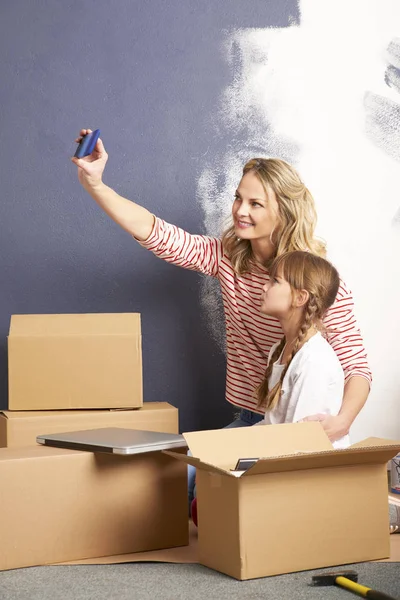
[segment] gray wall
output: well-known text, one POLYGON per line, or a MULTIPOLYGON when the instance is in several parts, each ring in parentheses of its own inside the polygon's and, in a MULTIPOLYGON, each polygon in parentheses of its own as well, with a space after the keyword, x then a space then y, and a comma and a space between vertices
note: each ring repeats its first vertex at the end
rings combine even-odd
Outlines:
POLYGON ((0 254, 0 408, 7 407, 7 362, 6 339, 11 313, 137 312, 142 314, 144 369, 144 397, 146 401, 166 400, 180 408, 181 430, 220 427, 231 418, 232 408, 224 400, 225 359, 208 331, 199 303, 199 275, 165 264, 140 247, 102 213, 78 185, 75 168, 69 160, 75 149, 73 140, 81 127, 99 128, 110 157, 104 180, 121 194, 139 201, 156 214, 193 232, 202 232, 202 213, 195 199, 196 181, 202 167, 202 157, 211 145, 217 154, 231 140, 216 130, 210 118, 220 98, 221 91, 233 78, 220 48, 225 35, 231 28, 279 26, 284 27, 298 18, 296 2, 257 0, 150 0, 146 2, 127 0, 67 0, 61 3, 48 0, 15 0, 0 4, 1 145, 0 150, 1 207, 0 254))

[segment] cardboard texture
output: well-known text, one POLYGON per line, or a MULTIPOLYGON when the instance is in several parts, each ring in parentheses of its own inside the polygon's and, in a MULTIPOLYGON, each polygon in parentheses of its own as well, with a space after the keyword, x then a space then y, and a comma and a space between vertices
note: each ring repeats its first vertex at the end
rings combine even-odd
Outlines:
POLYGON ((198 524, 198 543, 199 563, 241 580, 390 557, 390 539, 388 525, 387 461, 399 452, 400 442, 371 438, 345 450, 334 450, 320 424, 313 422, 260 427, 207 431, 183 434, 194 457, 164 451, 180 461, 197 467, 198 524), (239 458, 259 458, 258 462, 246 472, 236 473, 231 472, 239 458), (360 502, 360 493, 368 489, 368 502, 360 502))
POLYGON ((9 410, 91 409, 106 408, 134 408, 142 406, 142 363, 140 315, 135 313, 112 314, 12 315, 8 340, 9 387, 9 410))
POLYGON ((6 411, 0 412, 0 447, 20 447, 36 445, 36 439, 38 435, 115 426, 118 427, 177 434, 179 430, 178 421, 178 409, 167 403, 159 402, 149 403, 144 403, 143 407, 133 410, 96 410, 86 411, 82 410, 50 411, 18 411, 14 412, 6 411))
MULTIPOLYGON (((57 564, 72 565, 76 564, 87 565, 94 565, 142 562, 154 562, 177 563, 183 564, 188 563, 194 564, 199 563, 198 554, 198 542, 197 529, 191 521, 189 524, 189 546, 146 552, 140 552, 131 554, 112 556, 61 563, 57 564)), ((400 535, 395 534, 390 536, 390 558, 377 561, 375 562, 400 562, 400 535)), ((365 501, 365 494, 360 497, 360 501, 365 501)))
MULTIPOLYGON (((131 554, 112 556, 61 563, 66 565, 79 564, 92 565, 125 563, 132 562, 144 562, 189 563, 194 564, 199 562, 198 555, 198 541, 197 528, 190 520, 189 525, 189 546, 146 552, 140 552, 131 554)), ((400 562, 400 534, 390 535, 390 558, 377 560, 376 562, 400 562)), ((363 490, 359 493, 358 499, 360 503, 367 501, 368 497, 368 493, 363 490)), ((293 506, 296 506, 296 491, 292 495, 293 506)), ((399 497, 389 493, 390 498, 400 501, 399 497)))
POLYGON ((160 562, 182 564, 187 563, 198 564, 197 527, 189 520, 189 544, 186 546, 146 552, 140 552, 129 554, 74 561, 59 563, 56 565, 92 565, 115 564, 134 562, 160 562))
POLYGON ((187 470, 185 465, 160 452, 131 456, 120 456, 82 452, 37 446, 26 448, 0 448, 0 513, 3 517, 0 541, 0 570, 105 556, 115 555, 188 545, 187 492, 187 470))

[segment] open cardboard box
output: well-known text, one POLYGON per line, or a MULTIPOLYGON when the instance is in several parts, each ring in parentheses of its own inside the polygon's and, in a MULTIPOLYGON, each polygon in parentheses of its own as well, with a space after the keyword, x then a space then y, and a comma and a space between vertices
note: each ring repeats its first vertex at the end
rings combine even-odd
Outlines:
POLYGON ((142 406, 142 355, 140 314, 136 313, 80 314, 12 315, 8 340, 9 410, 41 410, 119 408, 136 408, 142 406))
POLYGON ((305 570, 386 558, 390 556, 388 521, 387 461, 400 451, 400 442, 370 437, 344 450, 334 450, 320 423, 293 424, 196 432, 183 434, 193 455, 188 456, 169 451, 165 453, 197 468, 198 526, 198 555, 200 563, 241 580, 305 570), (259 458, 255 465, 245 472, 232 472, 239 458, 259 458))

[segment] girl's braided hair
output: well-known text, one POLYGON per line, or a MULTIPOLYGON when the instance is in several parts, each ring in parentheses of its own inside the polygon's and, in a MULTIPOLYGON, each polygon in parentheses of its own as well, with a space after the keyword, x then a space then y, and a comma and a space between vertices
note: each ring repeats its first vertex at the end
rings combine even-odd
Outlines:
POLYGON ((288 282, 293 290, 306 290, 310 297, 305 305, 303 319, 293 346, 292 351, 283 370, 279 382, 269 391, 268 383, 274 365, 283 351, 286 341, 284 336, 270 358, 263 380, 256 391, 258 406, 270 411, 278 404, 281 393, 282 383, 293 358, 301 346, 311 326, 315 325, 318 329, 323 330, 322 320, 326 310, 334 303, 339 287, 340 281, 338 273, 334 266, 326 260, 320 257, 304 251, 295 251, 280 255, 272 263, 269 274, 271 279, 278 275, 288 282))

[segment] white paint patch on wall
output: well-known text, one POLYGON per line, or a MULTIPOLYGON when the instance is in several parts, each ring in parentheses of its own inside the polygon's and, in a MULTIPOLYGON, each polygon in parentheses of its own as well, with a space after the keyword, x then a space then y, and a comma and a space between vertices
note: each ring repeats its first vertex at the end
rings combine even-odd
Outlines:
MULTIPOLYGON (((357 313, 369 354, 374 380, 369 400, 352 429, 352 441, 371 435, 400 438, 400 360, 398 350, 400 335, 400 229, 391 222, 400 205, 400 187, 399 166, 395 159, 399 153, 400 135, 384 139, 392 150, 375 145, 370 129, 371 107, 367 102, 376 95, 388 97, 393 103, 400 103, 399 90, 384 83, 387 60, 386 50, 391 41, 400 35, 400 4, 394 0, 302 0, 300 4, 302 17, 300 26, 280 29, 239 30, 230 34, 226 52, 234 73, 233 84, 224 92, 215 124, 230 131, 233 145, 200 176, 198 194, 205 213, 205 225, 208 233, 219 235, 225 214, 229 213, 233 191, 239 180, 242 164, 252 156, 279 156, 295 164, 315 198, 319 216, 318 234, 327 240, 330 257, 354 292, 357 313)), ((212 324, 221 319, 214 293, 204 303, 212 324)), ((221 340, 221 326, 215 336, 221 340)))
MULTIPOLYGON (((264 95, 268 93, 269 63, 269 52, 275 39, 279 37, 281 31, 288 31, 288 29, 236 30, 229 35, 224 46, 226 58, 232 73, 232 83, 222 94, 220 108, 214 119, 216 132, 223 130, 230 138, 230 145, 222 155, 214 156, 212 165, 207 166, 199 176, 197 194, 204 211, 204 222, 207 234, 218 236, 230 222, 230 212, 235 190, 240 180, 243 166, 253 156, 278 156, 292 163, 297 153, 297 146, 291 139, 276 135, 271 125, 268 111, 265 106, 264 95)), ((218 283, 213 279, 205 277, 202 284, 201 302, 209 323, 211 332, 221 348, 225 349, 225 330, 222 304, 218 283)))

